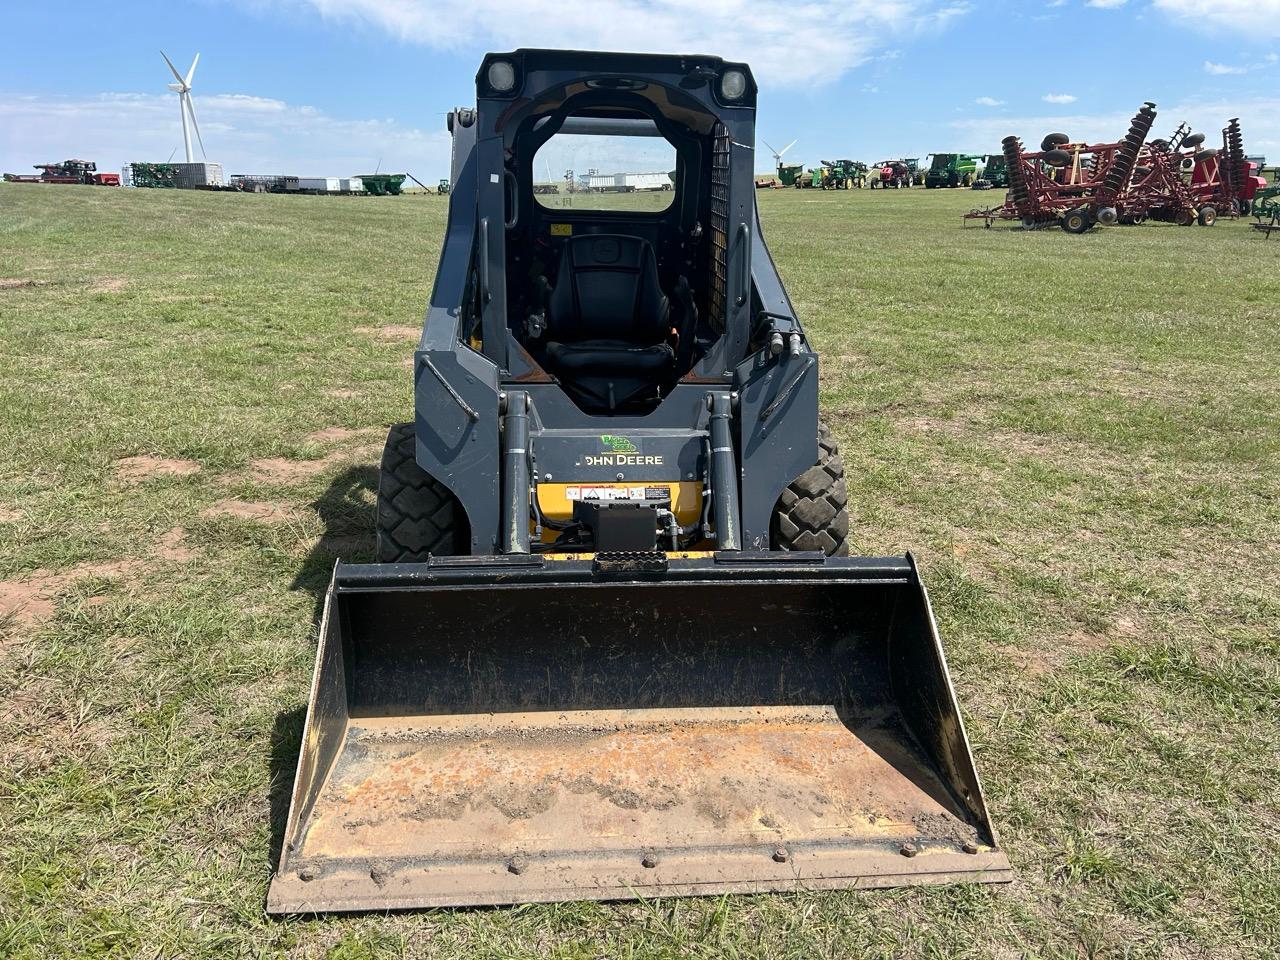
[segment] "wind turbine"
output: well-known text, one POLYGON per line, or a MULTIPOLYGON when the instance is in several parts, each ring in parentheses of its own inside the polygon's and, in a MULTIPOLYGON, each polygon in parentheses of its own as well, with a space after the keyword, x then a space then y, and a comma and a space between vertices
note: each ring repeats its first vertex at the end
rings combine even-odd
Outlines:
POLYGON ((193 102, 191 98, 192 80, 201 54, 197 53, 185 77, 180 74, 166 55, 161 51, 162 56, 177 82, 167 84, 168 89, 178 93, 179 97, 186 162, 195 163, 193 153, 188 118, 189 113, 191 126, 195 131, 202 155, 207 159, 199 129, 193 102))
POLYGON ((781 162, 783 155, 793 147, 798 140, 794 140, 780 151, 775 149, 766 141, 761 140, 772 153, 776 167, 781 167, 781 162))

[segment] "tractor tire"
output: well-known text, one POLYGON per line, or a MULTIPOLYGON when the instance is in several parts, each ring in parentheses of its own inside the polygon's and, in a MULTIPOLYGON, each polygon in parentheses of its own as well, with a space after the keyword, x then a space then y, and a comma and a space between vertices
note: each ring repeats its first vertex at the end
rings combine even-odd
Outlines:
POLYGON ((1064 133, 1050 133, 1043 138, 1041 145, 1041 151, 1046 152, 1070 142, 1069 136, 1064 133))
POLYGON ((775 506, 771 527, 771 549, 782 551, 820 551, 828 556, 847 556, 849 552, 847 541, 849 526, 847 506, 848 495, 843 466, 835 439, 826 425, 819 421, 818 436, 819 454, 817 463, 789 485, 775 506))
POLYGON ((381 563, 424 562, 431 555, 441 556, 462 555, 470 552, 470 539, 464 514, 454 495, 441 483, 421 469, 415 459, 416 431, 412 422, 391 425, 382 457, 377 494, 377 561, 381 563))
POLYGON ((1217 212, 1215 207, 1206 205, 1200 209, 1197 218, 1198 223, 1202 226, 1210 227, 1216 224, 1217 218, 1217 212))

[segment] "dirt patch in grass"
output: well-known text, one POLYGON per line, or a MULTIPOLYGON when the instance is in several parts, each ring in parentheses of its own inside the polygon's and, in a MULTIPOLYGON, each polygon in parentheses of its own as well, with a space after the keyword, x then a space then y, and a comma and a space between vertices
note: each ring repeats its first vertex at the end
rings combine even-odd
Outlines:
POLYGON ((154 478, 168 476, 187 476, 197 473, 200 469, 200 465, 192 461, 176 458, 168 458, 151 455, 139 455, 118 460, 115 465, 117 478, 126 483, 139 483, 154 478))
POLYGON ((25 278, 0 278, 0 290, 25 288, 48 285, 50 281, 44 280, 25 278))
POLYGON ((263 482, 286 485, 306 480, 320 472, 329 463, 329 458, 306 461, 293 460, 285 458, 269 458, 254 461, 251 465, 254 479, 263 482))
POLYGON ((193 559, 197 556, 197 552, 186 544, 186 530, 179 526, 171 529, 161 536, 154 549, 155 555, 161 559, 172 562, 182 563, 193 559))
POLYGON ((56 594, 71 583, 90 577, 121 578, 137 569, 139 562, 135 560, 120 560, 106 562, 83 564, 62 571, 36 570, 21 579, 0 582, 0 621, 11 620, 23 625, 30 625, 48 619, 56 610, 56 594))
POLYGON ((130 283, 129 279, 125 277, 113 276, 108 277, 102 277, 95 281, 91 288, 93 293, 116 292, 124 291, 130 283))
POLYGON ((267 458, 255 460, 251 463, 251 472, 254 480, 264 483, 283 485, 291 485, 310 479, 336 463, 344 462, 365 453, 373 454, 376 448, 371 445, 341 449, 321 458, 312 460, 297 460, 281 457, 267 458))
POLYGON ((367 335, 371 335, 381 340, 417 340, 421 337, 422 329, 416 326, 400 325, 381 325, 377 326, 363 326, 355 328, 355 332, 367 335))
POLYGON ((286 518, 286 510, 276 503, 247 501, 235 499, 228 499, 219 502, 201 512, 201 516, 210 518, 225 517, 265 521, 279 521, 286 518))
POLYGON ((320 443, 334 443, 348 440, 359 437, 369 432, 371 428, 354 429, 337 426, 330 426, 307 435, 304 439, 309 442, 320 443))
POLYGON ((0 523, 10 523, 15 522, 22 518, 22 513, 16 510, 0 505, 0 523))
POLYGON ((339 399, 351 399, 362 395, 361 391, 347 388, 334 389, 326 392, 326 396, 339 399))

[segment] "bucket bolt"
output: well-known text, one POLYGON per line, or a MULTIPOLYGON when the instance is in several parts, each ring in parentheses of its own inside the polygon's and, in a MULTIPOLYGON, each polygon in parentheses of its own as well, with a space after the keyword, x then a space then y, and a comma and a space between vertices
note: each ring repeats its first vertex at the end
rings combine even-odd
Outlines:
POLYGON ((903 843, 900 849, 900 853, 904 856, 909 858, 917 855, 919 851, 918 847, 913 843, 903 843))
POLYGON ((657 864, 657 858, 651 854, 647 854, 642 859, 641 864, 644 868, 649 869, 655 868, 657 864))
POLYGON ((784 863, 788 861, 790 855, 786 848, 782 846, 777 846, 772 853, 772 859, 778 863, 784 863))
POLYGON ((517 855, 510 858, 507 865, 508 871, 515 875, 519 875, 526 871, 528 867, 528 861, 526 857, 522 855, 517 855))

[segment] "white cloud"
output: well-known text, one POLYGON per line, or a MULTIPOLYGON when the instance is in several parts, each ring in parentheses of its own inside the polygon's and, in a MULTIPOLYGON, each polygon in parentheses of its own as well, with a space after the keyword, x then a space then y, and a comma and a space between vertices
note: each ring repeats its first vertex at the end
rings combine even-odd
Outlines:
MULTIPOLYGON (((381 159, 382 169, 409 170, 425 182, 449 174, 450 139, 442 117, 430 116, 431 132, 391 120, 335 118, 311 106, 297 106, 279 100, 238 94, 222 94, 194 97, 200 129, 209 160, 223 163, 226 173, 249 173, 345 176, 371 171, 381 159)), ((0 95, 0 162, 6 172, 28 172, 31 164, 82 156, 95 160, 103 170, 119 170, 122 162, 165 161, 177 147, 175 159, 182 160, 181 133, 177 99, 171 95, 106 93, 90 97, 0 95)))
POLYGON ((1103 9, 1114 9, 1124 5, 1128 0, 1087 0, 1086 6, 1103 9))
POLYGON ((1237 30, 1258 39, 1280 37, 1280 0, 1153 0, 1154 7, 1194 28, 1210 27, 1237 30))
POLYGON ((1044 102, 1054 104, 1069 104, 1073 103, 1078 99, 1075 95, 1067 94, 1056 94, 1053 93, 1045 95, 1041 98, 1044 102))
MULTIPOLYGON (((950 127, 957 132, 955 149, 978 153, 996 149, 1004 137, 1013 134, 1022 138, 1029 150, 1038 148, 1042 137, 1049 132, 1064 132, 1074 140, 1086 142, 1115 142, 1125 134, 1133 116, 1133 112, 1111 112, 1095 114, 1044 115, 1009 118, 978 116, 950 122, 950 127)), ((1205 133, 1210 146, 1219 143, 1221 130, 1232 117, 1240 118, 1246 151, 1252 154, 1267 154, 1271 163, 1280 153, 1280 96, 1213 100, 1193 99, 1160 108, 1152 136, 1169 136, 1181 121, 1189 122, 1193 130, 1205 133)))
POLYGON ((806 0, 799 7, 762 0, 598 0, 579 9, 557 0, 383 0, 271 0, 295 14, 298 3, 311 5, 329 20, 370 24, 407 41, 442 50, 503 49, 534 47, 714 54, 750 63, 758 79, 770 85, 798 87, 837 80, 842 74, 888 50, 899 40, 942 28, 971 9, 968 0, 877 0, 873 3, 849 3, 844 0, 806 0))
POLYGON ((1243 66, 1235 66, 1216 63, 1206 60, 1203 67, 1204 71, 1211 75, 1237 75, 1247 73, 1248 68, 1243 66))
POLYGON ((995 107, 1004 105, 1005 101, 988 96, 982 96, 975 99, 975 103, 982 106, 995 107))

